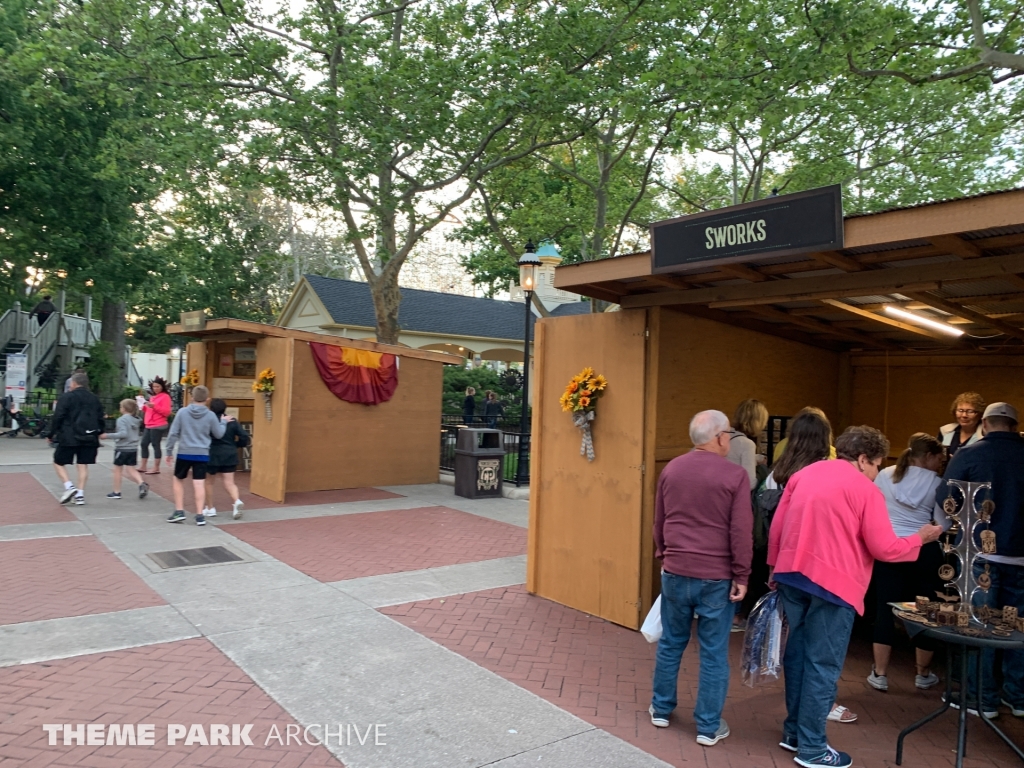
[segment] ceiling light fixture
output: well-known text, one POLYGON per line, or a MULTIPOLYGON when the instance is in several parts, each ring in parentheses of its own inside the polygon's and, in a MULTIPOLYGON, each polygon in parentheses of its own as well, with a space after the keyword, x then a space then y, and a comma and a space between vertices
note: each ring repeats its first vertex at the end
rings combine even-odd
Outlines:
POLYGON ((902 309, 891 305, 886 305, 884 309, 886 313, 953 336, 958 337, 962 336, 965 332, 951 326, 902 309))

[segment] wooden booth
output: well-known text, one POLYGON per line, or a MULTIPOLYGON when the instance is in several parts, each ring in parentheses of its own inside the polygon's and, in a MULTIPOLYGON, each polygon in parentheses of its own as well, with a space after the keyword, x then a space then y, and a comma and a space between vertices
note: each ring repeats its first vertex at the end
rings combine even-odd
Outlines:
POLYGON ((951 420, 950 403, 962 391, 978 391, 989 401, 1024 402, 1024 189, 844 218, 817 202, 819 210, 804 211, 800 196, 783 196, 652 226, 653 252, 558 267, 555 287, 619 304, 622 311, 539 320, 536 333, 536 368, 527 588, 530 592, 636 629, 660 588, 652 535, 657 475, 669 460, 691 449, 687 425, 697 411, 714 408, 729 414, 747 397, 763 400, 773 415, 791 415, 808 404, 823 408, 837 433, 850 424, 869 424, 886 432, 897 455, 914 431, 935 432, 951 420), (558 402, 569 379, 587 365, 609 381, 593 422, 594 462, 580 455, 580 433, 558 402), (715 237, 730 222, 746 236, 730 249, 727 236, 715 237), (800 223, 799 231, 785 231, 786 215, 800 223), (768 222, 762 239, 756 221, 768 222), (782 242, 772 240, 773 230, 782 230, 782 242))
POLYGON ((462 358, 442 353, 386 345, 232 319, 199 320, 194 325, 169 325, 166 332, 202 339, 187 345, 187 369, 198 371, 199 383, 210 387, 212 397, 221 397, 243 425, 251 424, 252 437, 250 490, 255 494, 283 503, 286 493, 372 486, 435 483, 438 476, 443 364, 461 364, 462 358), (383 360, 394 366, 397 383, 379 404, 345 401, 327 386, 315 359, 314 348, 318 344, 340 362, 343 355, 354 363, 383 360), (269 412, 261 395, 252 391, 253 380, 267 367, 276 374, 269 412))

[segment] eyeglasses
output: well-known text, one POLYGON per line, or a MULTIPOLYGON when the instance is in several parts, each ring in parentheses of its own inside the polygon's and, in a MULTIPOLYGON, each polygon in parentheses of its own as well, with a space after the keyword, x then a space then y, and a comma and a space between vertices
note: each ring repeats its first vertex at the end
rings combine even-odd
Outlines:
POLYGON ((958 409, 955 411, 956 415, 978 415, 979 411, 971 409, 958 409))

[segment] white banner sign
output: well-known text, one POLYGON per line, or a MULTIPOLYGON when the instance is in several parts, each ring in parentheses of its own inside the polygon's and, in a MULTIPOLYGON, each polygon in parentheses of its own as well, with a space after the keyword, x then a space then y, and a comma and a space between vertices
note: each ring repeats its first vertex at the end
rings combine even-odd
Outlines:
POLYGON ((13 397, 14 401, 20 403, 26 400, 27 368, 27 354, 7 354, 6 382, 5 396, 13 397))

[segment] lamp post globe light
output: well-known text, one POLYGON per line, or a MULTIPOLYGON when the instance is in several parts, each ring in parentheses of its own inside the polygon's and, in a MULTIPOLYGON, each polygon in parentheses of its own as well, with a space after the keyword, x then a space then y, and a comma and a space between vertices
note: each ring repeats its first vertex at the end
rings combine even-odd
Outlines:
POLYGON ((520 286, 524 294, 525 318, 521 418, 517 468, 515 482, 517 487, 527 482, 529 477, 530 437, 530 421, 528 411, 529 397, 530 347, 531 339, 532 299, 536 286, 537 270, 541 263, 535 251, 536 249, 532 241, 528 241, 525 253, 519 258, 520 286))

